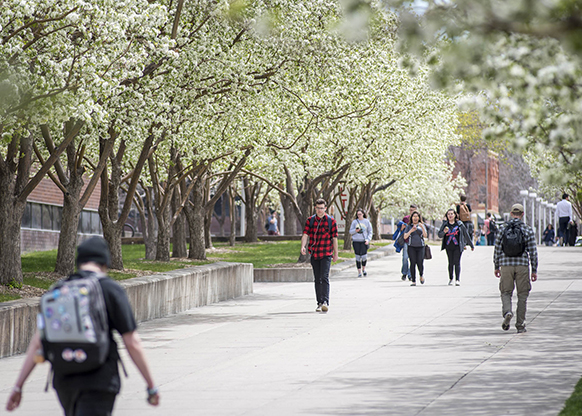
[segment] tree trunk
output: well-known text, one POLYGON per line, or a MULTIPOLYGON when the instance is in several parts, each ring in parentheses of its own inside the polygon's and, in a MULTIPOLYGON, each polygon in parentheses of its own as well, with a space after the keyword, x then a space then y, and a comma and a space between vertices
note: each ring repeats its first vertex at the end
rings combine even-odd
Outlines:
MULTIPOLYGON (((180 214, 178 218, 175 222, 173 226, 173 244, 172 257, 181 258, 187 258, 186 226, 185 218, 183 214, 180 214)), ((180 203, 180 195, 176 190, 172 199, 173 212, 176 212, 179 207, 180 203)))
POLYGON ((373 235, 372 239, 375 240, 379 240, 381 239, 380 230, 380 210, 379 208, 377 209, 373 201, 372 201, 369 212, 369 219, 372 226, 373 231, 373 235))
POLYGON ((257 242, 258 238, 257 221, 258 215, 255 208, 251 206, 252 207, 247 206, 245 212, 246 227, 245 234, 245 242, 257 242))
POLYGON ((163 212, 157 214, 158 224, 158 231, 156 251, 156 261, 170 262, 170 231, 171 227, 169 225, 171 218, 171 214, 168 209, 163 212))
POLYGON ((144 228, 145 260, 155 260, 156 256, 157 232, 157 225, 155 211, 153 206, 152 189, 150 188, 144 189, 146 195, 146 199, 144 205, 144 214, 147 213, 147 218, 143 218, 144 228))
POLYGON ((245 219, 246 223, 245 238, 244 237, 245 242, 257 242, 258 240, 257 233, 258 235, 257 224, 258 214, 260 210, 260 207, 256 207, 257 202, 260 191, 260 184, 251 182, 247 177, 243 177, 243 192, 245 196, 245 200, 243 202, 245 205, 245 219))
POLYGON ((0 159, 0 283, 5 285, 12 284, 21 285, 23 281, 21 262, 21 223, 26 203, 26 195, 20 195, 28 184, 30 174, 32 146, 32 136, 19 138, 13 138, 8 147, 6 160, 0 159))
POLYGON ((229 245, 234 247, 236 240, 236 215, 235 196, 233 188, 229 188, 229 206, 230 224, 229 245))
POLYGON ((83 185, 82 180, 79 186, 72 183, 67 188, 70 192, 64 195, 64 200, 62 214, 62 219, 58 245, 57 258, 54 271, 62 276, 66 276, 72 274, 75 268, 75 256, 77 241, 77 235, 81 210, 79 202, 80 194, 83 185))
POLYGON ((2 181, 0 193, 0 283, 5 285, 12 284, 21 285, 23 281, 23 277, 21 263, 21 225, 22 217, 26 203, 19 202, 8 189, 12 187, 2 181))
POLYGON ((297 235, 297 216, 292 203, 288 197, 284 194, 280 194, 281 203, 283 207, 285 219, 284 226, 284 235, 297 235))
POLYGON ((197 182, 192 191, 192 203, 184 208, 188 222, 190 237, 190 246, 188 258, 193 259, 202 260, 206 260, 206 254, 204 232, 204 211, 203 207, 204 197, 204 189, 201 178, 194 178, 197 182))
POLYGON ((121 241, 122 231, 122 227, 112 226, 107 227, 103 226, 103 238, 107 241, 109 248, 111 256, 111 268, 117 270, 123 270, 122 246, 121 241))
MULTIPOLYGON (((122 171, 121 166, 126 147, 124 141, 121 142, 116 155, 110 158, 111 164, 111 178, 108 177, 107 169, 104 169, 101 175, 101 195, 99 207, 99 214, 103 229, 104 236, 108 243, 111 253, 111 269, 123 270, 123 261, 121 247, 121 237, 124 224, 128 216, 139 181, 142 170, 153 144, 154 135, 149 135, 143 142, 141 153, 132 173, 131 179, 124 205, 119 214, 119 193, 121 186, 122 171)), ((100 142, 100 153, 104 151, 104 143, 102 139, 100 142)))
MULTIPOLYGON (((67 155, 67 175, 58 161, 56 167, 59 173, 59 180, 63 190, 63 204, 61 228, 59 236, 57 259, 54 271, 59 274, 64 276, 72 274, 75 268, 75 256, 77 241, 77 235, 80 215, 83 207, 81 201, 81 194, 84 183, 83 175, 84 171, 82 160, 78 164, 78 156, 76 146, 73 141, 66 149, 67 155)), ((67 127, 70 128, 70 123, 66 123, 67 127)))
POLYGON ((121 246, 121 239, 123 227, 119 226, 118 212, 119 208, 119 192, 121 180, 121 166, 117 163, 112 163, 111 170, 111 178, 103 180, 103 176, 107 175, 104 170, 101 183, 102 189, 99 210, 103 231, 103 235, 109 246, 111 257, 111 269, 118 270, 123 270, 123 262, 121 246))
POLYGON ((205 215, 204 220, 204 233, 205 249, 209 249, 213 248, 210 227, 211 229, 212 215, 212 211, 210 211, 205 215))

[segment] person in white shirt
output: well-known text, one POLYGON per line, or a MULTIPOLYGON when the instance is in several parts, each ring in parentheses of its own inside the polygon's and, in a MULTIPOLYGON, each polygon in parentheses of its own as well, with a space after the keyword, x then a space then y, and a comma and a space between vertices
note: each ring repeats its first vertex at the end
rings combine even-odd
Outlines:
POLYGON ((572 218, 572 206, 569 200, 569 194, 564 193, 561 201, 556 204, 555 217, 559 224, 558 233, 559 242, 558 245, 565 246, 569 240, 569 235, 568 224, 572 218))

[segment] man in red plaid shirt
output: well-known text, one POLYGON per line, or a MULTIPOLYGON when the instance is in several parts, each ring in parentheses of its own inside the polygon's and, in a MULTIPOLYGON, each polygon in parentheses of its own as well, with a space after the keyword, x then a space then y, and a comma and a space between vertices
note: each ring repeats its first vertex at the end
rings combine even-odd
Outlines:
POLYGON ((317 302, 317 307, 316 312, 327 312, 329 307, 329 273, 332 261, 338 261, 338 243, 337 239, 338 235, 337 224, 334 218, 326 215, 326 201, 322 199, 318 199, 315 204, 317 214, 307 219, 303 233, 301 243, 301 254, 306 255, 308 249, 311 256, 311 264, 313 269, 317 302))

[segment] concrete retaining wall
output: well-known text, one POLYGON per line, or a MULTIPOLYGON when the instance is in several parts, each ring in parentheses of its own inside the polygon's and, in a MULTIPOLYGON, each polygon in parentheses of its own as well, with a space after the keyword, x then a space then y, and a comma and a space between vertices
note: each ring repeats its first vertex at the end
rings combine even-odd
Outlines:
MULTIPOLYGON (((138 322, 159 318, 197 307, 250 294, 253 290, 253 264, 245 264, 221 262, 192 268, 175 270, 167 273, 131 279, 119 282, 126 290, 138 322)), ((0 358, 25 352, 29 342, 36 329, 36 316, 39 310, 39 298, 32 298, 0 303, 0 358)))

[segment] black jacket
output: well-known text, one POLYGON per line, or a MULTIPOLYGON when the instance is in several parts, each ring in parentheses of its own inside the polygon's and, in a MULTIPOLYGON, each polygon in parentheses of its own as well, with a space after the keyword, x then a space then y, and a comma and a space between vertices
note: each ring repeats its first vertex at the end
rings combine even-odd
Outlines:
MULTIPOLYGON (((473 242, 468 233, 467 229, 462 221, 458 220, 456 225, 458 226, 460 231, 459 236, 459 246, 462 251, 466 245, 470 245, 471 248, 474 248, 473 242)), ((449 225, 449 221, 445 220, 442 224, 438 232, 438 236, 442 239, 441 250, 445 249, 446 245, 444 228, 449 225)))

